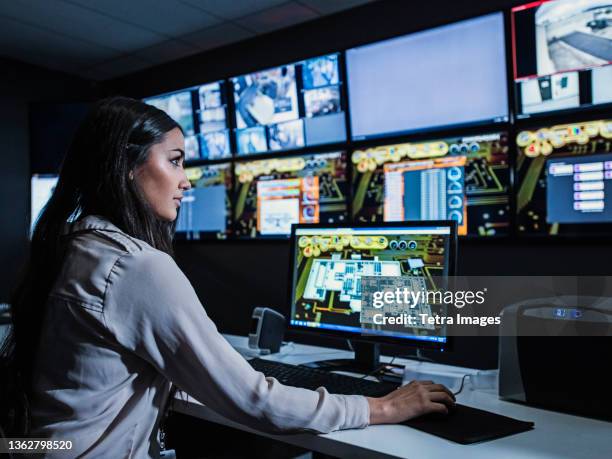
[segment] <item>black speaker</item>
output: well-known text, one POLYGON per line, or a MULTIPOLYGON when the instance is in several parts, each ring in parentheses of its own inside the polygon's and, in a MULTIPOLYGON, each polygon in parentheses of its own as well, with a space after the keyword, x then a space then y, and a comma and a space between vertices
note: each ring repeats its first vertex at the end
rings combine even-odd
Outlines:
POLYGON ((249 339, 248 344, 249 348, 260 350, 263 354, 272 353, 276 353, 280 350, 284 336, 286 326, 285 317, 273 309, 265 307, 257 307, 253 310, 251 330, 249 334, 249 339))

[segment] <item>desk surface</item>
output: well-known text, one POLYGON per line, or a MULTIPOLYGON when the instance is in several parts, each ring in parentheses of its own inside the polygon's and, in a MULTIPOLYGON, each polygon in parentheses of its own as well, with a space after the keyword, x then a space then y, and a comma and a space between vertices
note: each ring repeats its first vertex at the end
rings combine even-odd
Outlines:
MULTIPOLYGON (((391 457, 426 459, 468 458, 473 459, 557 458, 585 459, 612 458, 612 423, 539 409, 499 400, 495 391, 473 390, 467 386, 457 397, 457 402, 523 420, 536 422, 534 430, 487 442, 470 445, 461 445, 400 425, 379 425, 360 430, 345 430, 322 435, 306 433, 294 435, 274 435, 258 432, 224 418, 190 397, 180 394, 174 405, 175 411, 289 443, 312 450, 341 457, 387 458, 391 457)), ((315 360, 352 357, 350 352, 296 344, 267 359, 297 364, 315 360)), ((476 372, 471 369, 430 364, 431 369, 443 369, 446 374, 463 374, 476 372)), ((239 350, 247 350, 247 338, 226 335, 227 340, 239 350)))

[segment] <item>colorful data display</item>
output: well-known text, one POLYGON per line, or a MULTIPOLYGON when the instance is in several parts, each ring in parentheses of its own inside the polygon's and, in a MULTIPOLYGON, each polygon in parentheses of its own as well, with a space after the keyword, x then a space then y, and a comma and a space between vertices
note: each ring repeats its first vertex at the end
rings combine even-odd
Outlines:
POLYGON ((351 158, 353 165, 352 195, 353 199, 352 208, 353 220, 360 222, 427 220, 440 220, 451 219, 457 221, 459 235, 492 236, 509 234, 510 225, 508 139, 506 132, 462 137, 447 138, 421 142, 387 145, 354 151, 351 158))

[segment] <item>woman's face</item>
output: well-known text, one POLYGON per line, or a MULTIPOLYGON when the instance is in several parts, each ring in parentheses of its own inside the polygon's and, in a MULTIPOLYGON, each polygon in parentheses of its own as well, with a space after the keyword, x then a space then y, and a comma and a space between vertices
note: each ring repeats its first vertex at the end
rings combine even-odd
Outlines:
POLYGON ((183 134, 180 129, 176 128, 165 134, 162 142, 154 145, 150 148, 149 154, 145 162, 134 171, 133 177, 144 197, 158 218, 167 221, 174 221, 177 216, 177 210, 180 206, 184 191, 191 187, 183 168, 185 143, 183 134))

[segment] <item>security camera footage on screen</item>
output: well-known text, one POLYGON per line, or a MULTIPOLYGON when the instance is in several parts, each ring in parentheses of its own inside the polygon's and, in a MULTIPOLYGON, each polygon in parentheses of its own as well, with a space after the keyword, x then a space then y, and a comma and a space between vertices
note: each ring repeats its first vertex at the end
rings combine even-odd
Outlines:
POLYGON ((609 235, 612 230, 612 120, 608 119, 543 127, 519 132, 516 141, 518 150, 516 168, 516 200, 518 233, 525 234, 575 235, 588 234, 609 235))
POLYGON ((230 79, 232 80, 235 106, 237 154, 241 155, 297 149, 308 146, 345 141, 346 137, 345 117, 341 103, 338 55, 333 54, 230 79))
POLYGON ((185 157, 187 161, 200 159, 213 160, 231 157, 227 120, 227 111, 225 98, 224 83, 220 81, 181 91, 145 99, 145 102, 164 111, 180 124, 184 132, 185 138, 185 157))
POLYGON ((458 222, 458 235, 491 236, 508 234, 510 225, 509 194, 508 140, 506 132, 482 135, 448 138, 421 142, 387 145, 354 151, 351 158, 353 165, 352 185, 353 195, 352 213, 355 221, 366 222, 452 219, 458 222))
POLYGON ((176 225, 176 238, 182 239, 225 238, 229 232, 231 221, 231 199, 232 179, 230 162, 211 165, 187 168, 185 172, 193 188, 184 193, 176 225))
POLYGON ((500 12, 348 50, 346 54, 348 90, 352 136, 356 140, 429 130, 452 126, 456 127, 508 121, 508 98, 503 14, 500 12))
POLYGON ((343 228, 333 229, 311 228, 297 228, 295 237, 291 311, 291 322, 293 326, 358 333, 368 333, 383 336, 416 339, 439 342, 447 341, 438 326, 421 323, 419 314, 433 315, 443 313, 442 305, 423 301, 412 307, 405 305, 401 310, 383 310, 385 316, 408 314, 418 319, 414 327, 403 324, 381 326, 374 319, 374 315, 382 312, 369 301, 364 304, 362 295, 377 291, 394 290, 394 279, 402 280, 401 285, 406 287, 406 280, 412 291, 435 291, 442 287, 435 284, 448 275, 450 227, 422 228, 343 228))
POLYGON ((524 118, 539 114, 612 103, 612 25, 612 3, 608 0, 556 0, 543 2, 534 2, 512 9, 514 71, 517 117, 524 118))
POLYGON ((340 223, 347 220, 347 193, 348 189, 346 156, 345 152, 337 152, 242 162, 235 163, 236 202, 235 207, 235 235, 245 237, 269 236, 286 237, 290 234, 292 223, 340 223))

